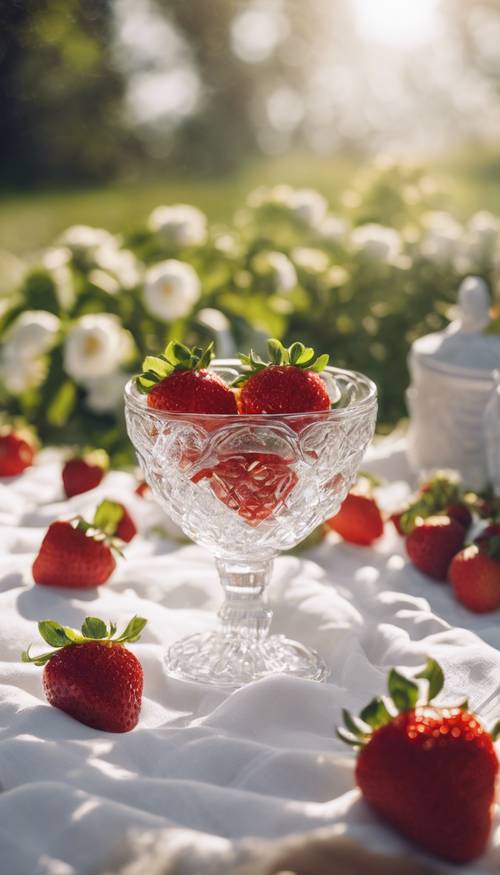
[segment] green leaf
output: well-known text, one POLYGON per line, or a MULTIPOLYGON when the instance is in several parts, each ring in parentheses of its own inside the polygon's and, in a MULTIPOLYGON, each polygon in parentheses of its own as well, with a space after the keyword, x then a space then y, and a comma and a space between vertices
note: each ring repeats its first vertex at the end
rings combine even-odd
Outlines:
POLYGON ((444 686, 444 674, 439 664, 434 659, 430 658, 421 672, 420 672, 414 676, 418 679, 422 679, 427 680, 429 685, 428 688, 427 703, 429 703, 437 696, 444 686))
POLYGON ((93 617, 86 617, 81 628, 82 634, 87 638, 96 639, 98 640, 107 637, 108 633, 108 629, 106 623, 99 618, 93 617))
POLYGON ((150 372, 156 374, 159 378, 164 378, 172 372, 172 366, 166 361, 164 357, 150 356, 145 357, 142 366, 144 372, 150 372))
POLYGON ((400 674, 395 669, 391 669, 388 678, 388 687, 389 693, 396 707, 399 712, 410 710, 416 706, 418 699, 419 689, 417 684, 400 674))
POLYGON ((68 636, 63 626, 55 621, 49 620, 45 620, 38 623, 38 627, 41 637, 50 645, 57 648, 63 647, 71 643, 71 639, 68 636))
POLYGON ((337 738, 343 742, 351 747, 359 749, 362 745, 362 744, 359 738, 341 727, 336 727, 336 734, 337 738))
POLYGON ((189 363, 191 358, 191 350, 183 344, 176 342, 172 342, 168 345, 166 355, 169 358, 177 363, 189 363))
POLYGON ((288 357, 288 353, 285 349, 281 342, 275 338, 270 338, 268 341, 268 348, 270 359, 273 364, 281 364, 286 363, 288 357))
POLYGON ((30 656, 30 645, 26 651, 21 652, 21 661, 24 663, 30 663, 34 664, 38 666, 43 666, 51 659, 55 652, 54 651, 48 652, 34 656, 35 657, 30 656))
POLYGON ((66 424, 74 408, 77 398, 77 392, 75 384, 69 380, 65 380, 57 390, 47 409, 46 415, 47 421, 50 425, 58 427, 62 426, 66 424))
POLYGON ((361 722, 355 717, 353 717, 347 709, 342 709, 342 715, 344 723, 348 731, 358 738, 362 738, 367 735, 366 728, 362 726, 361 722))
POLYGON ((495 724, 491 731, 491 736, 493 741, 496 742, 500 737, 500 720, 498 720, 495 724))
POLYGON ((392 718, 392 716, 388 710, 382 698, 377 696, 368 703, 360 713, 359 718, 374 729, 376 729, 388 723, 392 718))
POLYGON ((469 699, 467 698, 457 706, 460 710, 464 711, 464 712, 469 710, 469 699))
POLYGON ((315 356, 315 350, 311 347, 304 347, 302 344, 302 351, 296 362, 297 365, 304 366, 308 364, 314 360, 315 356))
POLYGON ((126 641, 133 642, 138 640, 148 620, 137 616, 134 616, 128 624, 124 631, 116 640, 120 642, 124 642, 126 641))
POLYGON ((305 349, 304 344, 299 342, 295 342, 290 346, 288 351, 290 363, 293 365, 297 364, 305 349))
POLYGON ((124 508, 118 503, 108 499, 104 499, 98 506, 95 513, 93 521, 93 526, 99 529, 107 535, 113 537, 124 514, 124 508))
POLYGON ((209 366, 212 359, 214 355, 214 343, 212 340, 201 354, 198 364, 198 369, 206 368, 209 366))
POLYGON ((82 635, 75 630, 69 627, 63 627, 67 637, 72 644, 82 643, 82 635))
POLYGON ((323 354, 318 357, 310 369, 317 373, 323 371, 327 367, 329 360, 329 354, 323 354))

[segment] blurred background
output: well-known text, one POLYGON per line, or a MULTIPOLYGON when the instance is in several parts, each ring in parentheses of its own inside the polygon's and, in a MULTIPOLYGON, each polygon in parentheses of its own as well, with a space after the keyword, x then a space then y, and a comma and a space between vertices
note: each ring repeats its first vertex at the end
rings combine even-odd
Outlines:
POLYGON ((405 413, 406 353, 413 337, 447 324, 460 280, 471 271, 484 276, 496 301, 500 259, 497 215, 500 211, 500 0, 204 0, 15 0, 0 9, 0 272, 2 353, 0 363, 3 406, 30 419, 51 439, 64 424, 120 453, 117 389, 147 349, 158 349, 172 336, 197 342, 214 335, 222 353, 251 342, 258 347, 269 332, 290 341, 299 338, 372 375, 382 388, 381 427, 389 430, 405 413), (125 351, 90 367, 81 358, 71 364, 83 316, 111 315, 125 351), (51 329, 46 317, 18 322, 23 311, 51 313, 51 329), (193 205, 202 212, 162 212, 154 208, 193 205), (91 380, 115 381, 107 399, 91 380))

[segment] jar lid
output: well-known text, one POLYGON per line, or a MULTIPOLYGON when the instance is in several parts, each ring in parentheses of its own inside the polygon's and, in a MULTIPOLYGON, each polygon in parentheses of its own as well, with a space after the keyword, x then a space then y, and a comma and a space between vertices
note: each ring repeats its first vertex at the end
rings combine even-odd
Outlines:
POLYGON ((458 293, 458 317, 443 331, 430 334, 416 340, 412 346, 411 357, 423 366, 451 374, 491 380, 493 371, 500 368, 500 335, 488 335, 483 334, 490 321, 490 298, 486 282, 478 276, 469 276, 462 281, 458 293))

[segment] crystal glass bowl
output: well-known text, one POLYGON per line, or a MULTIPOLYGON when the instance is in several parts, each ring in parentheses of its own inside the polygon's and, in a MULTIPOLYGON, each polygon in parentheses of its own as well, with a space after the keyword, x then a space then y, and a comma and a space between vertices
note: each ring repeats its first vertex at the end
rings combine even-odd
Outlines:
MULTIPOLYGON (((219 613, 221 631, 195 634, 174 643, 166 654, 169 673, 185 679, 236 687, 275 672, 323 681, 328 672, 321 657, 301 644, 281 636, 269 635, 272 613, 264 598, 275 555, 298 544, 319 524, 336 513, 355 480, 366 449, 374 433, 377 408, 376 386, 365 376, 355 372, 329 367, 322 374, 336 407, 328 411, 296 414, 220 415, 168 413, 151 409, 131 380, 124 389, 127 428, 145 478, 166 511, 193 541, 208 548, 214 554, 225 598, 219 613)), ((229 383, 242 371, 237 360, 215 360, 210 367, 229 383)))

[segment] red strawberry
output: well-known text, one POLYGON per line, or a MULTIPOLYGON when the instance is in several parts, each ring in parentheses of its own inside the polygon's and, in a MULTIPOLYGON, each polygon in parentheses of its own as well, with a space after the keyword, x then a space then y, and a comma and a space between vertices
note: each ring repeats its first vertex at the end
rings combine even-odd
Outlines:
POLYGON ((116 566, 110 542, 103 533, 79 518, 75 526, 74 521, 56 521, 49 526, 34 562, 32 570, 34 579, 37 584, 49 586, 58 586, 70 588, 93 588, 106 582, 114 570, 116 566))
POLYGON ((380 696, 366 706, 357 719, 344 710, 344 720, 348 731, 338 730, 339 737, 359 750, 356 768, 356 781, 366 802, 385 820, 405 836, 428 851, 449 861, 460 863, 474 859, 484 852, 491 828, 498 762, 493 743, 500 729, 499 723, 490 736, 477 717, 463 707, 437 708, 428 704, 440 691, 445 677, 435 660, 429 660, 423 671, 415 677, 429 680, 429 694, 426 706, 417 707, 419 689, 416 683, 392 670, 389 675, 389 690, 395 707, 400 713, 394 717, 380 696))
POLYGON ((137 528, 134 521, 125 506, 121 505, 123 511, 123 515, 116 529, 115 536, 124 542, 129 543, 134 538, 137 533, 137 528))
POLYGON ((489 540, 484 540, 480 543, 469 546, 455 555, 449 568, 448 577, 457 599, 470 610, 477 613, 485 613, 493 611, 500 607, 500 537, 493 537, 489 540))
POLYGON ((383 518, 376 502, 372 497, 351 492, 347 496, 337 514, 326 522, 329 528, 341 535, 344 540, 350 543, 365 546, 369 546, 382 536, 384 529, 383 518))
POLYGON ((17 432, 9 428, 0 431, 0 477, 12 477, 20 474, 28 467, 32 465, 36 447, 32 437, 26 432, 17 432))
POLYGON ((91 490, 97 487, 101 482, 109 466, 109 460, 107 454, 104 450, 98 450, 81 457, 76 457, 69 460, 63 466, 62 476, 65 494, 68 498, 91 490))
POLYGON ((142 480, 138 484, 135 489, 135 492, 138 496, 143 497, 149 492, 150 488, 146 481, 142 480))
POLYGON ((454 555, 462 548, 465 537, 464 527, 447 516, 432 516, 418 524, 412 530, 406 539, 406 548, 409 558, 418 569, 427 575, 437 580, 446 580, 449 565, 454 555))
POLYGON ((256 526, 278 510, 296 485, 298 478, 288 460, 275 454, 267 453, 242 453, 222 460, 214 467, 201 470, 194 475, 192 479, 195 484, 207 478, 213 492, 219 500, 237 513, 251 526, 256 526))
POLYGON ((313 349, 304 347, 302 343, 295 343, 287 350, 277 339, 269 339, 268 345, 271 361, 266 363, 252 353, 248 356, 241 356, 241 361, 249 369, 235 381, 235 385, 242 386, 238 402, 240 414, 276 414, 310 412, 328 410, 332 407, 326 384, 318 374, 328 364, 328 355, 323 355, 316 359, 313 349))
POLYGON ((466 531, 470 528, 473 520, 472 515, 468 507, 463 503, 457 502, 449 505, 446 509, 446 515, 460 523, 466 531))
POLYGON ((143 673, 141 665, 136 656, 122 645, 137 641, 147 621, 139 617, 134 617, 121 635, 114 639, 116 627, 113 623, 108 626, 99 618, 87 617, 83 624, 81 633, 52 621, 43 621, 38 624, 39 631, 46 642, 57 649, 31 658, 29 650, 22 653, 22 661, 45 666, 43 674, 43 688, 49 704, 60 709, 86 725, 108 732, 128 732, 136 726, 140 713, 143 684, 143 673))
POLYGON ((207 369, 213 354, 211 344, 204 350, 197 347, 190 349, 182 344, 172 342, 167 347, 163 356, 147 356, 143 363, 144 372, 137 377, 136 384, 140 391, 146 393, 148 406, 155 409, 173 412, 208 414, 237 414, 235 395, 219 376, 207 369))

